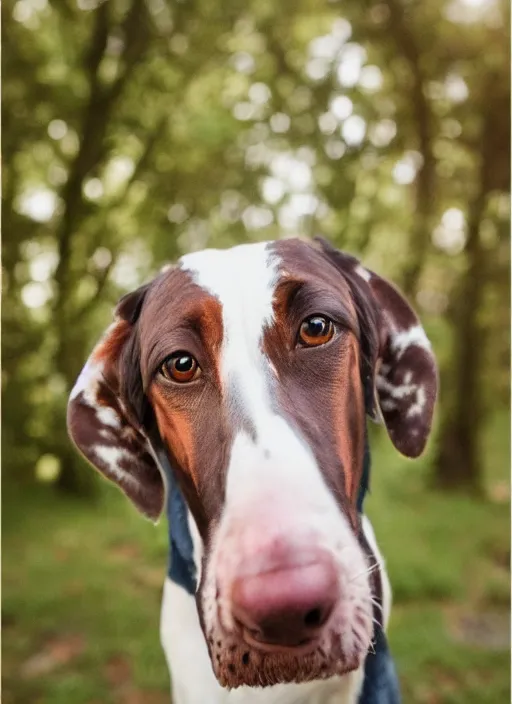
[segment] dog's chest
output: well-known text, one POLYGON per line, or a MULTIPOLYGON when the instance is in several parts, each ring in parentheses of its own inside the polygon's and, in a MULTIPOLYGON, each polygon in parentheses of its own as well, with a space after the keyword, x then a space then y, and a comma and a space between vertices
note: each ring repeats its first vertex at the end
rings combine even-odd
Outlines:
POLYGON ((266 689, 243 688, 226 693, 225 704, 357 704, 358 695, 362 684, 362 670, 339 678, 335 678, 303 684, 295 684, 279 685, 266 689))

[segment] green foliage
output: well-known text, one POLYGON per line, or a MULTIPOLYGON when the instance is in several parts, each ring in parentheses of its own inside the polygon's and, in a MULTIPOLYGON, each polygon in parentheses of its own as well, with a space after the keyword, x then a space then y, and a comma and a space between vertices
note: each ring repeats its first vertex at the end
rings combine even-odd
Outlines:
MULTIPOLYGON (((509 81, 506 7, 464 8, 462 0, 409 4, 405 10, 398 0, 377 3, 319 4, 304 0, 290 7, 272 3, 167 3, 117 0, 70 3, 21 0, 6 3, 3 28, 4 50, 4 397, 11 410, 4 437, 7 476, 29 481, 38 456, 53 451, 69 474, 80 470, 65 448, 64 401, 87 352, 109 319, 111 306, 122 293, 143 281, 163 262, 202 246, 227 246, 246 240, 322 232, 403 286, 425 317, 449 317, 451 324, 435 346, 447 369, 454 364, 450 332, 465 328, 456 306, 469 261, 463 248, 475 201, 484 196, 486 206, 477 212, 482 247, 481 278, 486 283, 477 309, 479 332, 488 341, 477 373, 486 405, 507 399, 509 342, 503 330, 508 312, 508 148, 509 81)), ((443 398, 450 408, 459 401, 449 374, 444 381, 443 398)))
MULTIPOLYGON (((167 557, 166 526, 162 523, 157 531, 150 523, 141 520, 114 491, 108 491, 95 508, 69 500, 55 499, 47 491, 23 500, 25 521, 19 512, 8 521, 11 529, 5 537, 6 559, 10 567, 4 579, 3 621, 9 634, 4 641, 4 696, 7 702, 19 704, 40 701, 56 704, 68 702, 119 701, 121 683, 115 676, 116 667, 126 679, 130 679, 129 692, 138 687, 148 696, 139 701, 150 701, 151 691, 168 692, 168 677, 158 639, 158 610, 167 557), (29 659, 41 652, 46 657, 29 659), (19 589, 22 581, 30 590, 19 589)), ((12 498, 11 506, 21 505, 21 497, 12 498)))

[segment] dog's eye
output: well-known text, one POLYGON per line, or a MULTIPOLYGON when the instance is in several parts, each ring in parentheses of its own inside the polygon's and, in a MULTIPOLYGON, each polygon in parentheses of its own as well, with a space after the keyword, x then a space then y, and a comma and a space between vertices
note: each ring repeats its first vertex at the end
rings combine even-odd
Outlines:
POLYGON ((194 380, 200 375, 201 370, 197 362, 193 356, 185 352, 177 352, 166 359, 160 368, 160 373, 167 379, 182 383, 186 383, 194 380))
POLYGON ((332 339, 335 330, 333 322, 327 317, 319 315, 314 315, 304 320, 300 326, 299 337, 299 342, 304 346, 318 346, 326 343, 332 339))

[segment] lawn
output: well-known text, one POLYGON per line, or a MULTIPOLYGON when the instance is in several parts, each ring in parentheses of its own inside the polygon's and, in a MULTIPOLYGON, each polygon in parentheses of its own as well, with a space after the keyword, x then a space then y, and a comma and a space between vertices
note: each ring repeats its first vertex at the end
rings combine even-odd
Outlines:
MULTIPOLYGON (((3 492, 3 704, 162 704, 169 701, 167 672, 158 637, 161 587, 168 557, 165 522, 156 527, 140 518, 116 490, 106 485, 99 501, 93 506, 58 498, 45 487, 25 496, 3 492)), ((380 432, 374 443, 373 489, 367 507, 388 565, 395 594, 389 637, 402 683, 405 704, 506 704, 510 703, 509 606, 510 587, 509 418, 505 415, 495 421, 486 439, 486 475, 490 498, 486 501, 444 495, 424 489, 429 457, 414 463, 400 458, 380 432)))

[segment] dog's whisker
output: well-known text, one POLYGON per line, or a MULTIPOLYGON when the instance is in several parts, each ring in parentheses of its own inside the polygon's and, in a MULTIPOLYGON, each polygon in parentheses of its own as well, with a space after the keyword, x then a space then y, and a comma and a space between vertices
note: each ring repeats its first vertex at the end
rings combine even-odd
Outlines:
POLYGON ((381 629, 383 628, 381 623, 375 618, 372 618, 372 622, 376 625, 381 629))
POLYGON ((370 597, 369 601, 370 601, 371 604, 379 609, 382 614, 383 611, 383 605, 377 601, 374 597, 370 597))
POLYGON ((363 576, 366 576, 371 574, 375 571, 380 567, 380 563, 379 562, 375 562, 375 563, 371 565, 365 570, 357 574, 350 579, 349 582, 353 582, 363 576))

